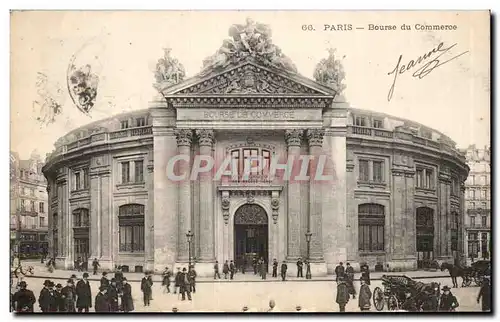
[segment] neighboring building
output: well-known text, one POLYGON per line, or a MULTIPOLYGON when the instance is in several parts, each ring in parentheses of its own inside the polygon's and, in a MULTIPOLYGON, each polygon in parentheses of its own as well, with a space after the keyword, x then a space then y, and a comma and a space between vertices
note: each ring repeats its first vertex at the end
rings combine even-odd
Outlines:
MULTIPOLYGON (((65 267, 72 267, 75 258, 98 258, 103 269, 125 264, 131 270, 155 269, 160 272, 166 266, 185 265, 191 257, 196 261, 198 274, 207 276, 211 274, 214 261, 236 260, 239 265, 245 257, 250 265, 253 256, 263 257, 270 264, 273 259, 294 261, 309 254, 314 277, 332 272, 338 263, 349 261, 357 270, 364 261, 373 269, 376 264, 406 270, 425 265, 430 261, 463 261, 464 182, 468 174, 465 156, 457 150, 453 141, 441 133, 417 123, 384 114, 350 108, 339 93, 341 86, 326 86, 285 69, 292 63, 285 61, 278 68, 242 54, 243 59, 231 61, 190 79, 159 89, 162 94, 152 100, 148 109, 118 115, 74 130, 56 142, 55 151, 48 155, 43 171, 49 183, 49 229, 50 250, 65 267), (237 178, 224 175, 219 181, 206 180, 207 173, 195 181, 172 181, 166 176, 169 163, 176 155, 188 155, 195 160, 200 156, 213 156, 217 166, 228 156, 237 161, 237 178), (280 157, 280 164, 300 155, 327 156, 324 174, 334 176, 330 181, 286 181, 268 178, 270 160, 280 157), (259 156, 265 161, 264 169, 246 178, 242 176, 243 163, 251 156, 259 156), (188 230, 195 233, 191 244, 186 237, 188 230), (310 244, 305 235, 311 231, 310 244)), ((180 162, 175 167, 177 173, 189 172, 194 163, 180 162)), ((296 265, 289 265, 291 275, 296 265)), ((274 62, 285 58, 273 57, 274 62)))
POLYGON ((479 150, 475 145, 471 145, 465 151, 467 163, 470 169, 469 175, 466 181, 466 193, 465 197, 466 201, 465 230, 465 243, 466 257, 470 265, 471 260, 485 259, 489 259, 491 254, 491 245, 492 241, 491 234, 491 163, 490 147, 485 147, 479 150))
POLYGON ((11 250, 18 251, 26 257, 33 257, 41 254, 44 250, 48 252, 48 197, 46 189, 47 185, 46 180, 42 172, 43 161, 37 153, 33 152, 28 160, 20 160, 17 153, 11 151, 11 193, 10 214, 11 250))

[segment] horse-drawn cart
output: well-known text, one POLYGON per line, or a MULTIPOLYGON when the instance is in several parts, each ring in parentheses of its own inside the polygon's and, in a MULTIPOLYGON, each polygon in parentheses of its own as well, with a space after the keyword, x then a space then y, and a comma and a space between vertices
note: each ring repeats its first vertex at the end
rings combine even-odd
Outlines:
POLYGON ((383 310, 386 302, 388 310, 393 311, 400 310, 403 303, 406 299, 405 293, 410 292, 411 296, 415 298, 417 309, 421 309, 423 303, 429 299, 429 295, 435 293, 439 294, 440 285, 437 283, 425 283, 413 280, 409 277, 405 275, 383 275, 382 280, 383 290, 378 287, 375 288, 373 294, 373 300, 375 308, 379 311, 383 310))

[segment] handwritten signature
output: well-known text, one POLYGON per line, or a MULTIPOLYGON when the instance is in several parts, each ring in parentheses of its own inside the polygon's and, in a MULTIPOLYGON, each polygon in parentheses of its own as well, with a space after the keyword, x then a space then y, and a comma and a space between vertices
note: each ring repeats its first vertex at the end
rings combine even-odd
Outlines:
POLYGON ((430 51, 419 57, 415 60, 411 60, 405 65, 401 63, 403 57, 404 56, 400 55, 396 66, 388 75, 394 74, 393 82, 389 90, 387 98, 390 102, 394 93, 396 82, 398 75, 400 75, 422 63, 425 62, 425 64, 419 67, 411 76, 421 79, 425 77, 430 74, 433 70, 469 52, 467 51, 463 52, 455 56, 444 61, 441 61, 440 58, 451 49, 457 45, 456 43, 446 48, 443 48, 444 44, 442 41, 438 46, 434 48, 430 51), (431 61, 426 61, 433 56, 435 56, 431 61), (436 56, 434 55, 439 54, 436 56))

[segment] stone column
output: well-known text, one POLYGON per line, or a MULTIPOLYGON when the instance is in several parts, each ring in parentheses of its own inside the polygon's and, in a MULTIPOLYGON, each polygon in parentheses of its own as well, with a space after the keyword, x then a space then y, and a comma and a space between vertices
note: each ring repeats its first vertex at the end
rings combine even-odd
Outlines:
POLYGON ((101 236, 101 263, 102 268, 113 269, 113 257, 115 244, 113 240, 115 229, 113 223, 115 217, 118 221, 118 210, 114 212, 111 204, 112 190, 111 178, 110 173, 104 173, 99 177, 100 181, 101 192, 99 197, 100 199, 100 214, 101 236))
POLYGON ((166 265, 172 267, 176 260, 177 250, 178 216, 177 212, 178 200, 177 198, 178 192, 177 182, 170 180, 167 174, 167 167, 169 160, 177 154, 177 144, 175 135, 173 129, 175 125, 175 110, 166 106, 166 102, 158 101, 153 103, 154 106, 149 108, 153 119, 153 146, 154 160, 153 164, 154 170, 153 175, 154 189, 154 266, 156 271, 163 271, 166 265))
POLYGON ((90 197, 91 201, 90 206, 90 217, 91 237, 90 244, 91 258, 96 258, 101 259, 101 219, 102 214, 100 210, 101 206, 100 200, 102 193, 100 182, 100 176, 96 173, 90 172, 90 197))
POLYGON ((181 129, 176 131, 176 136, 179 155, 185 156, 188 161, 182 160, 177 163, 178 167, 179 175, 185 175, 185 178, 178 183, 178 197, 179 201, 178 206, 179 215, 178 222, 179 222, 178 229, 178 262, 187 262, 189 257, 186 233, 192 229, 191 224, 191 190, 190 179, 191 165, 190 167, 191 159, 191 147, 193 132, 189 129, 181 129))
POLYGON ((310 163, 309 173, 310 179, 310 197, 309 220, 309 229, 312 234, 310 246, 310 256, 311 262, 320 262, 324 260, 323 254, 322 231, 322 183, 316 180, 316 172, 319 158, 322 153, 322 148, 324 133, 324 129, 309 129, 307 132, 307 139, 308 139, 310 155, 315 158, 310 163))
POLYGON ((451 257, 451 249, 450 230, 451 228, 449 224, 450 210, 450 199, 451 177, 448 169, 444 169, 448 171, 443 171, 439 173, 438 198, 438 210, 436 215, 438 216, 439 228, 438 234, 439 238, 438 251, 438 256, 442 258, 447 259, 451 257))
MULTIPOLYGON (((294 261, 300 257, 300 235, 301 231, 300 227, 301 221, 301 212, 300 183, 293 178, 299 173, 300 169, 298 166, 296 171, 292 172, 292 176, 288 182, 288 210, 287 219, 288 223, 287 232, 287 260, 294 261)), ((285 134, 285 138, 288 148, 288 156, 287 161, 293 158, 292 166, 298 162, 300 155, 300 151, 301 141, 303 134, 302 130, 294 129, 292 130, 286 130, 285 134)))
POLYGON ((147 177, 146 177, 148 197, 144 223, 145 229, 145 268, 148 270, 154 270, 154 183, 153 179, 154 173, 154 168, 153 159, 152 153, 148 154, 147 177))
MULTIPOLYGON (((215 262, 214 213, 214 201, 212 179, 212 171, 199 173, 200 191, 200 235, 200 262, 215 262)), ((212 157, 212 148, 214 141, 214 131, 204 129, 196 131, 200 148, 200 155, 212 157)))

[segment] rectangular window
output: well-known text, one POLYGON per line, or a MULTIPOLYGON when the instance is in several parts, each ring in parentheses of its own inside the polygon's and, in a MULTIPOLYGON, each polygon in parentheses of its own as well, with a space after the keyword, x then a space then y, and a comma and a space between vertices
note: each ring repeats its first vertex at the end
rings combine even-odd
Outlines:
POLYGON ((417 169, 416 172, 416 186, 420 188, 423 188, 424 184, 424 170, 422 169, 417 169))
POLYGON ((373 161, 373 181, 376 182, 383 182, 383 162, 381 161, 373 161))
POLYGON ((487 203, 486 202, 482 202, 482 209, 487 209, 487 203))
MULTIPOLYGON (((241 174, 240 165, 240 151, 238 150, 234 150, 236 151, 232 151, 231 156, 231 172, 235 174, 236 174, 237 177, 241 174)), ((237 179, 236 178, 232 178, 235 179, 237 179)))
POLYGON ((123 184, 131 182, 130 181, 130 163, 128 162, 122 162, 121 164, 122 178, 122 182, 123 184))
POLYGON ((481 221, 482 227, 486 227, 487 225, 487 216, 482 216, 481 221))
POLYGON ((127 129, 129 126, 129 121, 127 120, 123 120, 125 121, 121 121, 121 129, 127 129))
POLYGON ((44 202, 40 202, 39 205, 39 212, 41 213, 45 213, 44 208, 44 202))
POLYGON ((366 123, 366 118, 364 117, 357 116, 355 119, 355 125, 358 126, 363 126, 363 127, 367 126, 366 123))
POLYGON ((383 128, 383 121, 378 119, 374 119, 373 122, 373 127, 376 128, 383 128))
POLYGON ((480 196, 481 194, 481 199, 486 199, 486 190, 481 190, 480 196))
POLYGON ((141 127, 146 125, 145 120, 145 118, 143 117, 139 118, 137 118, 136 121, 136 125, 137 127, 141 127))
POLYGON ((21 210, 24 211, 25 211, 26 208, 25 204, 25 200, 23 199, 21 199, 21 210))
POLYGON ((471 227, 475 227, 475 216, 471 216, 470 219, 470 225, 471 227))
POLYGON ((262 153, 263 164, 263 168, 262 173, 265 178, 269 175, 270 163, 270 152, 265 150, 263 150, 262 153))
POLYGON ((428 189, 432 189, 433 187, 433 171, 430 169, 425 169, 425 182, 424 187, 428 189))
POLYGON ((136 225, 130 226, 119 226, 120 244, 119 248, 121 252, 131 252, 144 251, 144 226, 136 225))
POLYGON ((77 172, 75 174, 75 190, 79 190, 81 186, 81 181, 80 174, 81 173, 77 172))
POLYGON ((39 217, 39 226, 41 227, 45 227, 46 225, 45 218, 43 217, 39 217))
POLYGON ((470 191, 469 189, 469 198, 471 199, 475 199, 475 190, 471 189, 470 191))
POLYGON ((35 202, 34 201, 30 201, 30 208, 32 212, 33 212, 37 211, 35 209, 35 202))
POLYGON ((140 183, 144 182, 143 171, 143 161, 136 161, 134 162, 135 166, 135 181, 136 183, 140 183))
POLYGON ((367 160, 359 160, 359 181, 366 182, 370 181, 369 180, 369 161, 367 160))

